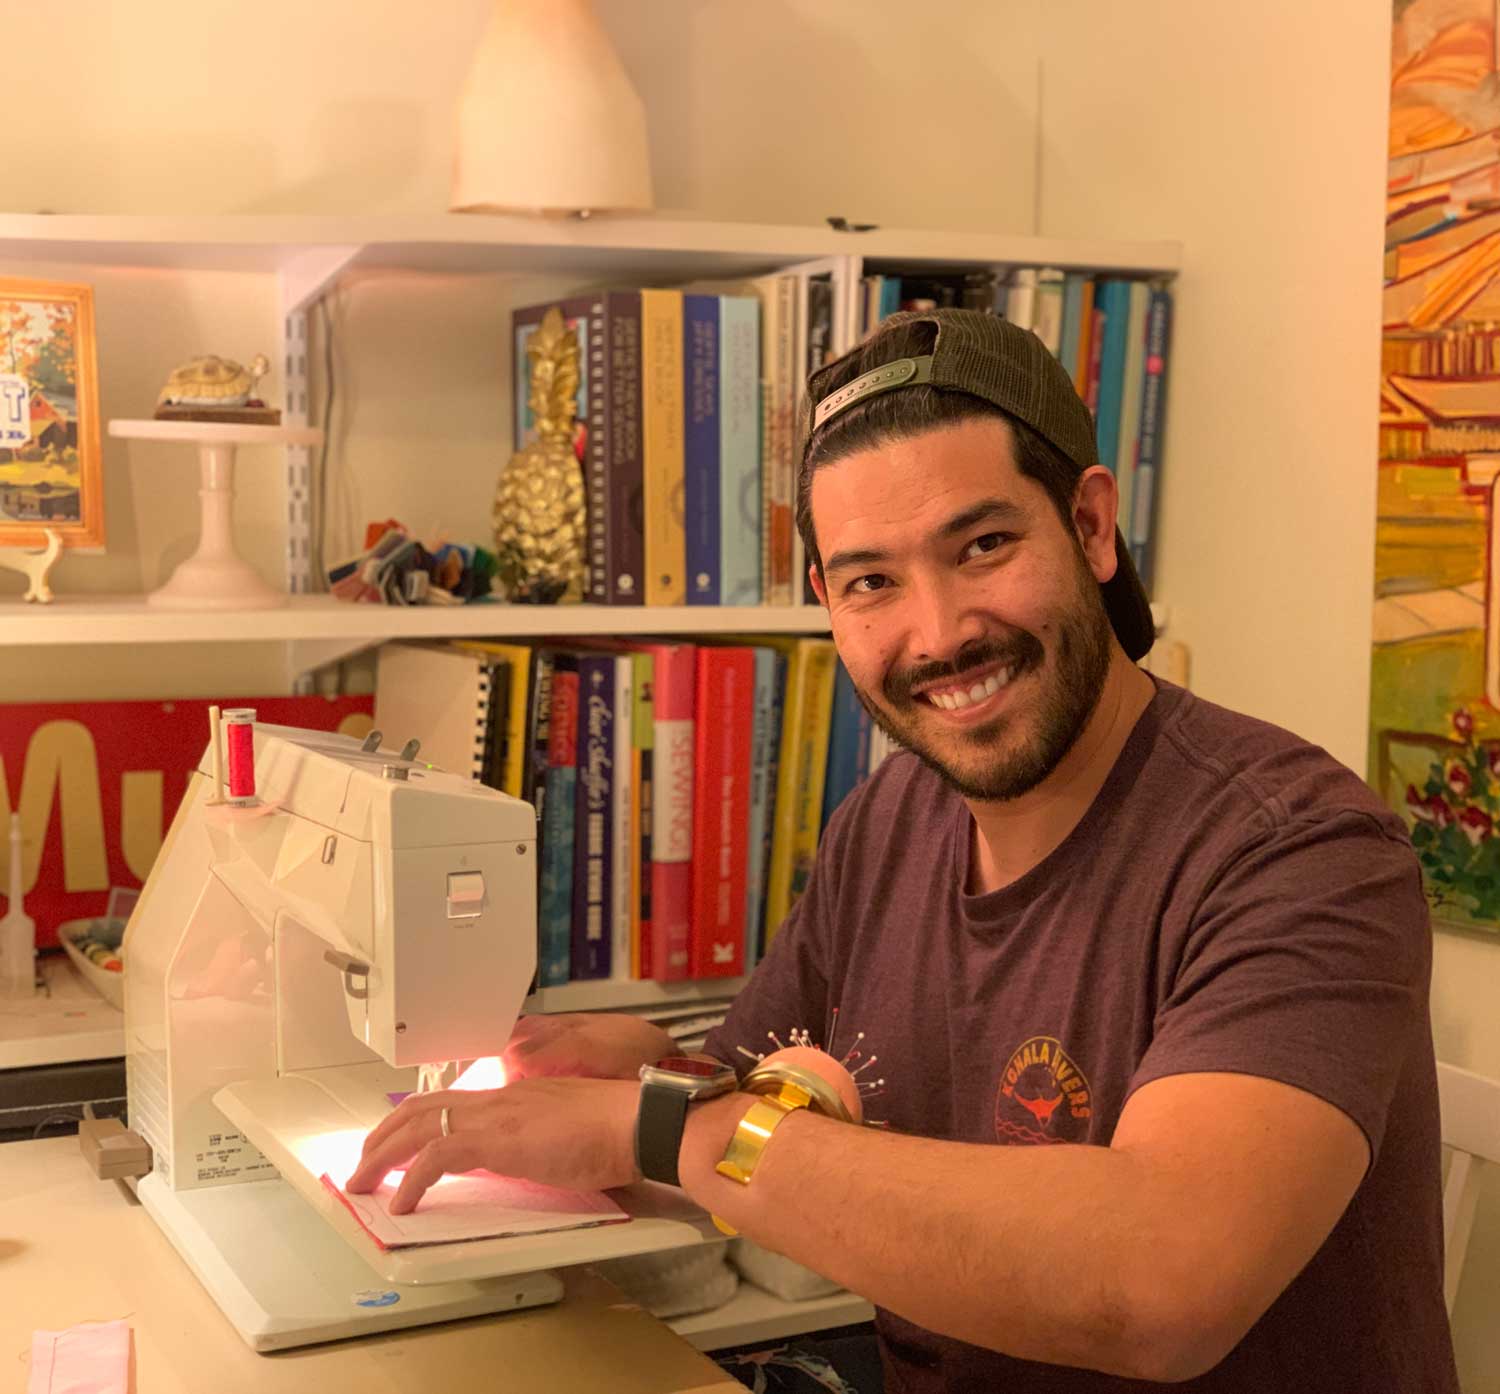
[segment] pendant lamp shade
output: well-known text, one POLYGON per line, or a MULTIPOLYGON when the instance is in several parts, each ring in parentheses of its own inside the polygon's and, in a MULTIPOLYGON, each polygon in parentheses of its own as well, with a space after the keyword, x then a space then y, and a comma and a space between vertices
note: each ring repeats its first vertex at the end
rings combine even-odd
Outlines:
POLYGON ((654 206, 644 107, 588 0, 495 0, 490 21, 474 60, 458 107, 456 152, 451 198, 452 211, 564 214, 650 210, 654 206))

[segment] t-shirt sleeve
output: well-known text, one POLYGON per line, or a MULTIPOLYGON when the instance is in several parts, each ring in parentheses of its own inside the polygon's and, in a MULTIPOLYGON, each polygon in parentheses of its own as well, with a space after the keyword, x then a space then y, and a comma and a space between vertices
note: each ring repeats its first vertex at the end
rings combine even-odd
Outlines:
POLYGON ((829 982, 828 956, 834 933, 840 868, 844 854, 846 811, 856 800, 848 800, 839 808, 820 840, 817 855, 806 887, 783 922, 764 958, 732 1003, 723 1023, 709 1032, 704 1045, 705 1052, 733 1066, 742 1075, 756 1064, 756 1057, 793 1043, 789 1033, 798 1028, 809 1030, 816 1041, 826 1014, 829 982))
POLYGON ((1303 1089, 1339 1108, 1365 1131, 1373 1157, 1379 1153, 1389 1106, 1415 1031, 1426 1031, 1431 957, 1430 931, 1417 862, 1408 845, 1368 812, 1348 811, 1329 818, 1281 826, 1255 840, 1234 859, 1200 901, 1155 1018, 1153 1038, 1130 1083, 1130 1093, 1151 1080, 1182 1073, 1227 1072, 1262 1076, 1303 1089))

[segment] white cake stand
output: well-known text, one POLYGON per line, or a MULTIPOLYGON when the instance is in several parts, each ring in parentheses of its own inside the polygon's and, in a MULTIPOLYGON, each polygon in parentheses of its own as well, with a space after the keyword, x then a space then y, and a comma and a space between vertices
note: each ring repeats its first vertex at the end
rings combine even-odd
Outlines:
POLYGON ((154 606, 185 610, 229 610, 273 608, 287 604, 287 595, 271 588, 235 550, 232 521, 235 452, 238 445, 320 445, 324 436, 318 428, 210 422, 167 421, 151 419, 112 419, 107 426, 111 437, 195 444, 199 447, 201 474, 201 523, 199 544, 195 554, 179 565, 167 583, 145 597, 154 606))

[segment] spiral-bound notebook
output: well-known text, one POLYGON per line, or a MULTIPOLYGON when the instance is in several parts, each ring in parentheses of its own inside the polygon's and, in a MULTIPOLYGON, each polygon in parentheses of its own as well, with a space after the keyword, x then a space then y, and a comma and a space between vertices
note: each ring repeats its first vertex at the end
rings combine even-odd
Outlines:
POLYGON ((382 745, 398 749, 413 737, 421 742, 418 758, 446 770, 500 788, 498 768, 509 697, 508 666, 504 659, 447 644, 391 642, 380 648, 377 670, 374 722, 383 735, 382 745))

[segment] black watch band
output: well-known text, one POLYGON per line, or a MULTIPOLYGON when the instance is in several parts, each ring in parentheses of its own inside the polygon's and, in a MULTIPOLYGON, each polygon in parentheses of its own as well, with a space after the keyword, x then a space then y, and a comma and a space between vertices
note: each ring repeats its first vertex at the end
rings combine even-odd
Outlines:
POLYGON ((642 1086, 638 1108, 635 1141, 636 1159, 642 1175, 649 1180, 680 1186, 678 1159, 690 1097, 685 1091, 648 1083, 642 1086))

